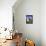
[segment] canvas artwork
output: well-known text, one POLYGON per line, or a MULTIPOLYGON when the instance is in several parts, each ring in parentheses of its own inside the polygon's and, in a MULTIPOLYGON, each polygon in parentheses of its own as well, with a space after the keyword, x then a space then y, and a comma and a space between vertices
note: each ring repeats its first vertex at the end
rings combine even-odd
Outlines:
POLYGON ((26 15, 26 24, 33 24, 33 15, 26 15))

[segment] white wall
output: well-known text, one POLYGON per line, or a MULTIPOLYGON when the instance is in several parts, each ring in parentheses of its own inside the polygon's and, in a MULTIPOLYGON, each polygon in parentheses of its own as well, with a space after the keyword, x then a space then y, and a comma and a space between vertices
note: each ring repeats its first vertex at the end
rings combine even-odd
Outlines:
POLYGON ((28 37, 26 38, 31 39, 35 41, 36 45, 37 46, 41 46, 40 43, 41 45, 41 40, 40 42, 41 38, 40 39, 41 33, 40 35, 41 31, 41 23, 40 19, 41 13, 40 15, 41 10, 40 12, 41 4, 40 2, 42 1, 38 0, 23 0, 23 2, 21 2, 21 4, 16 8, 14 13, 15 17, 15 27, 18 31, 23 33, 25 38, 28 37), (26 15, 33 15, 33 24, 26 24, 26 15), (27 36, 27 34, 28 34, 28 35, 27 36))
POLYGON ((41 37, 42 39, 41 38, 42 42, 42 46, 46 46, 46 0, 42 0, 41 3, 41 37))
POLYGON ((0 0, 0 27, 6 27, 10 29, 12 28, 12 8, 13 4, 17 1, 15 0, 0 0))

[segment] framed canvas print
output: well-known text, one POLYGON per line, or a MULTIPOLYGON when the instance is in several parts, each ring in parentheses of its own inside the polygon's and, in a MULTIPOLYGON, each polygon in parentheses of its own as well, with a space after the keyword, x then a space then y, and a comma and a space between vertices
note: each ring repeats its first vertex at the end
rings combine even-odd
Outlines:
POLYGON ((33 15, 26 15, 26 24, 33 24, 33 15))

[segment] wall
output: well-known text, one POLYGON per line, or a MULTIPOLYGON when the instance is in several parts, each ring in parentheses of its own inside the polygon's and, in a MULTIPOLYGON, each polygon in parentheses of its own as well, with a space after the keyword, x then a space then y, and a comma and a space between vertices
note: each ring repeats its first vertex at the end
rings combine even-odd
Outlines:
MULTIPOLYGON (((20 4, 16 9, 14 7, 14 13, 15 19, 14 17, 15 21, 15 29, 19 30, 18 31, 18 32, 22 32, 24 36, 24 38, 28 37, 27 38, 35 41, 36 46, 41 46, 41 33, 40 35, 41 31, 41 23, 40 19, 41 13, 40 15, 41 10, 40 12, 41 8, 41 1, 39 0, 23 0, 20 4), (26 24, 26 15, 33 15, 33 24, 26 24)), ((15 4, 14 6, 16 6, 15 4)))
POLYGON ((0 0, 0 27, 6 27, 10 29, 12 28, 12 8, 13 4, 17 1, 15 0, 0 0))
POLYGON ((46 46, 46 0, 42 0, 41 3, 41 37, 42 39, 41 38, 42 44, 42 46, 46 46))

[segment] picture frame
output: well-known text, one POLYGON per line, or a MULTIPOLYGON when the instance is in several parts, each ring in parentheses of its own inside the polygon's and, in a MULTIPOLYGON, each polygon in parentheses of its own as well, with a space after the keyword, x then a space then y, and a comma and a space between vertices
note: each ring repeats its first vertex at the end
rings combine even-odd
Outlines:
POLYGON ((26 15, 26 24, 33 24, 33 15, 26 15))

